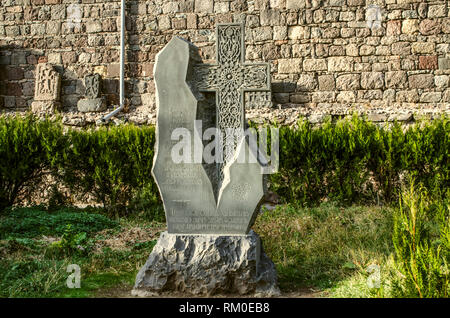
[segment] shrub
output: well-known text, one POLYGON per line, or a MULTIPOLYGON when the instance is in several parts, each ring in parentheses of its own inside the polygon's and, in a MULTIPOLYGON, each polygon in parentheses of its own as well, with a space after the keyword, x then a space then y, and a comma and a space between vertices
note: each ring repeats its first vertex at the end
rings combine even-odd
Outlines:
POLYGON ((334 123, 330 119, 319 127, 313 127, 308 121, 300 121, 296 128, 280 127, 280 167, 279 172, 270 176, 270 188, 282 197, 285 202, 296 202, 306 205, 316 205, 323 201, 330 200, 345 204, 361 202, 379 203, 376 201, 395 202, 399 194, 397 189, 407 180, 407 175, 412 176, 435 191, 449 186, 449 166, 448 149, 450 130, 447 117, 429 122, 420 122, 408 129, 398 123, 393 123, 390 127, 378 126, 364 118, 354 116, 350 119, 340 120, 334 123))
MULTIPOLYGON (((429 122, 420 122, 407 129, 397 122, 387 126, 379 126, 355 115, 351 118, 335 121, 329 120, 315 128, 309 121, 301 120, 295 128, 284 126, 279 127, 280 146, 280 168, 278 173, 269 176, 270 189, 278 194, 284 202, 293 202, 311 206, 318 205, 324 201, 334 201, 342 204, 363 203, 396 202, 401 185, 406 184, 407 176, 411 176, 435 193, 449 186, 449 173, 450 169, 448 153, 450 126, 446 117, 429 122)), ((155 207, 161 205, 159 192, 151 175, 155 137, 155 127, 138 127, 128 124, 116 127, 104 127, 82 131, 70 129, 64 134, 61 124, 50 120, 38 121, 30 116, 24 118, 0 119, 0 158, 3 164, 0 168, 0 209, 9 206, 30 194, 46 172, 50 172, 57 182, 49 187, 55 195, 48 199, 51 204, 60 204, 65 199, 56 192, 58 186, 65 185, 71 194, 81 199, 92 196, 109 210, 118 214, 125 214, 136 209, 149 215, 160 216, 160 211, 155 207)))
POLYGON ((396 265, 403 276, 394 283, 394 294, 403 297, 449 297, 450 281, 449 269, 450 259, 450 235, 449 192, 447 188, 446 200, 431 201, 424 189, 420 187, 417 193, 415 192, 413 182, 409 189, 402 194, 400 205, 394 216, 394 224, 393 241, 396 254, 396 265))
POLYGON ((72 130, 69 132, 70 146, 64 150, 63 160, 60 160, 58 166, 60 179, 66 184, 73 193, 77 193, 82 195, 93 194, 98 202, 103 203, 105 207, 120 209, 129 202, 136 190, 146 187, 156 194, 157 189, 151 176, 154 142, 154 127, 139 128, 132 125, 124 125, 120 127, 103 127, 97 130, 79 131, 72 130))
POLYGON ((66 146, 64 137, 63 139, 62 125, 53 120, 46 119, 39 122, 32 114, 25 117, 16 117, 12 119, 3 117, 0 120, 0 211, 6 207, 14 204, 20 198, 26 198, 33 190, 42 179, 47 172, 53 162, 58 159, 62 149, 66 146))

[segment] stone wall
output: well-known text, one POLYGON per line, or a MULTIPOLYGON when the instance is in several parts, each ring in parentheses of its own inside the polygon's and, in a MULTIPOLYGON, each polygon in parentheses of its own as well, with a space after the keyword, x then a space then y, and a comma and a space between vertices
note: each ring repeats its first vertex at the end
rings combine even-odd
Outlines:
MULTIPOLYGON (((126 87, 127 105, 118 122, 127 120, 141 124, 155 122, 155 89, 152 75, 155 56, 175 34, 195 43, 206 62, 213 62, 215 55, 215 23, 246 22, 246 57, 248 61, 267 61, 271 63, 273 99, 273 106, 248 110, 248 118, 275 118, 287 124, 292 123, 301 113, 316 122, 328 114, 339 116, 356 111, 368 114, 373 121, 397 120, 410 120, 414 114, 437 115, 450 112, 450 1, 388 0, 252 0, 182 0, 178 1, 158 0, 127 0, 127 28, 126 87)), ((34 71, 37 63, 46 61, 55 65, 62 75, 61 97, 65 124, 82 126, 93 123, 106 113, 78 113, 76 105, 84 93, 83 77, 95 71, 103 76, 103 93, 107 98, 110 112, 118 103, 120 0, 2 0, 0 10, 0 107, 2 114, 29 110, 34 94, 34 71)))

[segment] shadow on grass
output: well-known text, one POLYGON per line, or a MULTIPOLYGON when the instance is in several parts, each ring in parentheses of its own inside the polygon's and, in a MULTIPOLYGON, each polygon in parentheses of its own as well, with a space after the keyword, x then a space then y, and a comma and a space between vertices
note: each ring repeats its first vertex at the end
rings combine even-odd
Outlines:
POLYGON ((299 208, 292 205, 282 205, 271 211, 265 211, 259 216, 253 228, 261 237, 265 251, 274 262, 277 268, 280 287, 282 291, 287 292, 301 288, 310 287, 318 288, 322 290, 335 286, 341 281, 348 278, 356 272, 365 272, 367 267, 371 264, 383 262, 393 250, 391 238, 392 228, 392 210, 388 208, 356 206, 343 208, 328 203, 316 208, 299 208))

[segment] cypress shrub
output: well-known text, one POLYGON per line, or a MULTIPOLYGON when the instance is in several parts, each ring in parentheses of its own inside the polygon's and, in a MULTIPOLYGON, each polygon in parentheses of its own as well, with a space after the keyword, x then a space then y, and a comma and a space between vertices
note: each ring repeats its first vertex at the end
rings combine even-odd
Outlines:
MULTIPOLYGON (((304 120, 300 120, 295 128, 278 125, 280 142, 279 171, 269 176, 269 188, 278 194, 284 202, 293 202, 312 206, 328 200, 346 204, 382 201, 386 203, 397 202, 401 185, 406 183, 410 175, 431 191, 436 193, 449 187, 449 160, 448 149, 450 128, 446 117, 429 122, 420 122, 407 129, 399 123, 394 123, 388 127, 379 126, 357 116, 334 122, 329 120, 317 127, 304 120)), ((95 130, 67 130, 64 134, 62 125, 54 120, 39 121, 30 115, 25 117, 0 118, 0 209, 18 202, 18 198, 26 198, 49 171, 57 181, 65 186, 81 200, 90 194, 107 208, 126 213, 126 209, 148 210, 161 203, 157 187, 151 175, 154 151, 155 130, 152 126, 138 127, 128 124, 115 127, 102 127, 95 130)))
POLYGON ((3 117, 0 119, 0 211, 6 207, 14 204, 21 198, 27 198, 32 192, 42 179, 48 172, 52 164, 59 160, 62 150, 67 146, 66 139, 64 138, 61 124, 54 120, 47 119, 39 121, 32 115, 12 118, 3 117))
POLYGON ((401 197, 399 207, 394 215, 394 222, 393 241, 396 254, 396 264, 402 276, 394 281, 393 290, 395 296, 406 297, 434 298, 449 297, 450 283, 450 220, 449 205, 450 193, 447 188, 444 200, 430 198, 427 193, 421 186, 415 191, 413 182, 408 191, 404 192, 401 197))

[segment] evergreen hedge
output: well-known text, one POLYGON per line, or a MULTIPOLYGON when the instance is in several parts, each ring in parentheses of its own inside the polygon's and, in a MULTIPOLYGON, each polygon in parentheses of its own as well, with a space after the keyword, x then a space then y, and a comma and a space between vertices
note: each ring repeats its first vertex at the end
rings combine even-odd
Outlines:
MULTIPOLYGON (((391 203, 398 199, 400 186, 410 175, 430 190, 449 188, 449 123, 447 118, 420 122, 407 129, 398 122, 388 126, 379 126, 357 116, 335 122, 328 121, 317 127, 306 121, 299 121, 297 128, 279 127, 280 147, 280 171, 269 177, 270 189, 280 195, 283 201, 311 205, 315 205, 325 200, 332 200, 344 204, 367 201, 391 203)), ((71 194, 83 197, 90 194, 107 207, 126 211, 122 207, 132 204, 141 208, 160 203, 159 194, 150 172, 153 161, 155 134, 154 127, 138 127, 130 124, 81 131, 70 129, 65 132, 59 120, 38 120, 31 115, 24 117, 0 118, 0 210, 30 195, 45 173, 51 173, 56 180, 70 189, 71 194)))

